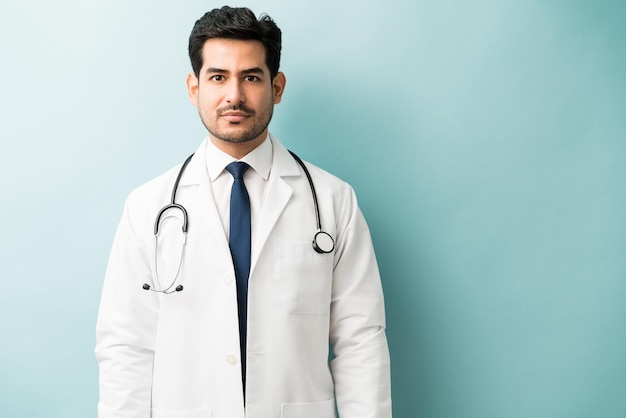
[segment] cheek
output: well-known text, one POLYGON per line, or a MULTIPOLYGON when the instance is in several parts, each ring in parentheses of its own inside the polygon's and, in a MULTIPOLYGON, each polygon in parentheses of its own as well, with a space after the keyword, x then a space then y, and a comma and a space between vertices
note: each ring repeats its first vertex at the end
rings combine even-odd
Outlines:
POLYGON ((198 108, 202 109, 205 112, 209 112, 217 108, 219 103, 214 100, 214 96, 209 95, 211 94, 206 94, 204 95, 200 95, 198 99, 198 108))
POLYGON ((274 95, 273 91, 271 91, 265 95, 263 99, 264 106, 267 107, 271 107, 275 104, 277 104, 276 100, 276 96, 274 95))

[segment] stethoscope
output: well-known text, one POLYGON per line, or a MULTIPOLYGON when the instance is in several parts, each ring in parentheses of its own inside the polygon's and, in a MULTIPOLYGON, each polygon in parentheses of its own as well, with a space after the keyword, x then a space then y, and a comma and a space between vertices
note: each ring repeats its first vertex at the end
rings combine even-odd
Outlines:
MULTIPOLYGON (((188 229, 188 213, 184 206, 175 201, 179 183, 186 168, 194 154, 192 154, 185 160, 180 169, 176 178, 172 191, 171 199, 170 203, 161 208, 156 217, 154 225, 154 269, 155 283, 159 288, 154 288, 145 282, 142 286, 144 290, 150 290, 161 293, 168 294, 184 290, 181 284, 176 285, 181 268, 185 248, 188 229), (163 288, 160 283, 157 267, 157 258, 159 227, 161 223, 161 219, 164 213, 171 210, 176 210, 182 213, 183 220, 182 225, 183 239, 179 263, 173 280, 167 287, 163 288)), ((333 252, 335 245, 334 240, 331 235, 322 230, 321 221, 317 196, 313 181, 309 172, 303 161, 294 152, 288 151, 291 155, 302 168, 307 178, 311 191, 315 212, 317 232, 315 234, 312 243, 313 250, 320 254, 327 254, 333 252)))

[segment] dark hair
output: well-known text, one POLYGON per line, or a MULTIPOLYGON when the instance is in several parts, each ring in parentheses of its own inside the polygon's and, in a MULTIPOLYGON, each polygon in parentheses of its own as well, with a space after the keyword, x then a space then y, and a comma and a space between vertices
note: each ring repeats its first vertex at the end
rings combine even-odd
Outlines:
POLYGON ((253 12, 247 8, 232 8, 226 5, 220 9, 214 9, 204 15, 196 21, 189 38, 188 50, 193 71, 197 77, 203 65, 202 52, 203 46, 208 39, 218 38, 242 40, 254 40, 259 41, 265 46, 266 64, 273 80, 279 71, 281 48, 281 31, 272 19, 264 13, 257 19, 253 12))

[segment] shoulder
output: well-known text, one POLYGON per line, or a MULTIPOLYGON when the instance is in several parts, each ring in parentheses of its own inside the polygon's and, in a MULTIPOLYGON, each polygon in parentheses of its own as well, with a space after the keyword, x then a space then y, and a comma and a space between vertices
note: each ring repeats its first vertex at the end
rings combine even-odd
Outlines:
POLYGON ((308 161, 302 160, 316 184, 320 184, 320 188, 327 189, 342 193, 352 193, 352 186, 344 180, 324 169, 308 161))
POLYGON ((178 164, 159 175, 132 190, 127 197, 124 205, 123 216, 123 221, 132 227, 138 235, 152 233, 154 218, 161 208, 170 203, 175 180, 182 164, 178 164))
POLYGON ((304 168, 300 165, 300 161, 304 166, 314 184, 318 193, 325 191, 333 191, 333 193, 341 193, 352 192, 352 188, 348 183, 325 169, 318 166, 308 161, 304 158, 299 156, 297 153, 287 149, 277 140, 273 138, 275 149, 275 163, 281 166, 281 173, 289 175, 306 175, 304 168))
POLYGON ((320 210, 327 219, 334 219, 338 229, 345 227, 356 214, 360 211, 354 190, 350 184, 327 170, 298 156, 293 157, 290 152, 280 145, 276 150, 281 165, 291 167, 287 170, 293 174, 290 180, 285 179, 290 182, 294 190, 298 190, 302 193, 309 194, 314 191, 320 210), (308 172, 310 179, 310 184, 305 177, 308 172), (306 170, 298 163, 299 158, 306 170))
POLYGON ((162 197, 163 193, 166 193, 168 188, 170 193, 174 185, 175 179, 179 171, 182 164, 178 164, 157 176, 133 189, 128 196, 128 201, 150 201, 162 197))
MULTIPOLYGON (((179 163, 164 172, 132 190, 127 199, 128 202, 149 202, 156 201, 162 206, 170 202, 177 178, 181 172, 185 159, 183 156, 179 163)), ((205 138, 197 149, 189 158, 189 162, 184 171, 184 175, 181 184, 186 183, 191 184, 198 183, 201 176, 206 174, 204 157, 208 140, 205 138)))

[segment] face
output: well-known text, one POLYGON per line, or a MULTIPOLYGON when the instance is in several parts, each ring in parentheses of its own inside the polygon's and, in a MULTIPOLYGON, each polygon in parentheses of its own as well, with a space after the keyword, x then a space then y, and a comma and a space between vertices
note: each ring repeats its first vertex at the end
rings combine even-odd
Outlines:
POLYGON ((260 41, 246 41, 216 38, 205 41, 202 52, 203 65, 197 78, 192 72, 187 79, 187 84, 190 100, 198 109, 201 120, 209 132, 211 141, 219 148, 236 158, 240 158, 258 146, 266 136, 274 105, 280 102, 285 84, 285 76, 280 72, 272 81, 265 60, 265 49, 260 41))

